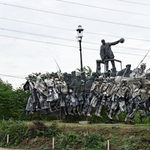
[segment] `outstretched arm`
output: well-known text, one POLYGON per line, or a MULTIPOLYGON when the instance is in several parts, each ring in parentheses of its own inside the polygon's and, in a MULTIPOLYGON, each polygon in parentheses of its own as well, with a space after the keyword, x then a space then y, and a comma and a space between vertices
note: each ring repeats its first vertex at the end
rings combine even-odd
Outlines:
POLYGON ((124 43, 125 40, 123 39, 125 38, 121 38, 121 39, 115 42, 109 43, 111 45, 109 46, 114 45, 115 45, 119 43, 120 41, 120 43, 124 43))
POLYGON ((110 47, 112 45, 115 45, 119 43, 121 41, 119 40, 114 42, 109 43, 110 47))

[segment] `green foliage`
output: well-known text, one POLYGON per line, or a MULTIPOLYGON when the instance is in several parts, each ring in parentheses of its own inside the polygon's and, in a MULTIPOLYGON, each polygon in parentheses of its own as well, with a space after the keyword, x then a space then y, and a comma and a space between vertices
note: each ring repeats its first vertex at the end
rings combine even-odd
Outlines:
POLYGON ((145 127, 141 129, 140 130, 141 124, 139 128, 135 127, 126 128, 120 127, 111 128, 109 127, 101 127, 97 126, 96 129, 92 125, 91 127, 87 126, 86 125, 83 129, 83 126, 79 127, 74 126, 74 125, 70 127, 70 125, 68 126, 69 128, 67 130, 67 125, 65 124, 66 129, 62 130, 60 130, 60 129, 57 122, 53 122, 48 126, 47 126, 43 123, 38 121, 33 123, 35 124, 34 125, 27 127, 27 125, 22 122, 16 122, 12 119, 7 121, 3 119, 0 124, 0 147, 13 147, 17 146, 22 142, 24 142, 20 145, 24 145, 26 148, 31 149, 36 147, 36 149, 43 150, 49 149, 51 147, 52 137, 56 138, 55 139, 55 149, 69 150, 76 149, 89 150, 106 149, 107 147, 107 141, 109 138, 110 148, 111 149, 125 150, 129 150, 142 149, 149 150, 150 146, 150 134, 148 133, 149 129, 145 127), (10 139, 8 145, 7 144, 7 135, 9 135, 10 139), (73 128, 77 129, 73 132, 72 130, 73 128), (32 141, 33 142, 31 145, 31 142, 32 141), (93 131, 91 132, 88 131, 93 131))
POLYGON ((7 122, 4 120, 2 120, 0 128, 0 146, 4 147, 9 146, 15 146, 22 142, 28 134, 27 131, 27 127, 24 123, 20 122, 17 122, 17 123, 11 120, 7 121, 7 122), (8 145, 7 142, 7 135, 9 135, 9 140, 10 138, 8 145))
MULTIPOLYGON (((88 66, 84 67, 86 66, 83 67, 83 72, 85 72, 86 76, 87 77, 91 76, 92 72, 92 69, 88 66)), ((77 75, 80 75, 81 73, 81 69, 77 68, 76 71, 77 71, 77 75)))
POLYGON ((11 85, 9 84, 7 84, 0 80, 0 109, 1 107, 0 112, 0 119, 2 120, 4 118, 8 120, 9 118, 13 118, 17 120, 23 119, 26 118, 25 111, 25 109, 28 97, 29 97, 29 93, 24 92, 23 89, 20 88, 16 90, 13 90, 11 85))
POLYGON ((144 135, 146 136, 142 136, 139 138, 143 141, 148 141, 150 144, 150 135, 144 135))
POLYGON ((29 137, 30 138, 36 138, 37 136, 39 137, 43 136, 44 137, 54 137, 60 132, 60 128, 58 126, 57 122, 53 122, 48 128, 44 123, 40 122, 36 121, 38 122, 34 122, 34 125, 29 127, 28 129, 29 137))
POLYGON ((128 138, 124 138, 123 137, 122 144, 119 148, 118 146, 118 150, 125 150, 129 149, 130 150, 134 150, 138 149, 139 143, 140 145, 140 140, 133 137, 126 137, 128 138))
POLYGON ((82 142, 83 143, 83 147, 87 149, 96 149, 94 150, 99 149, 105 148, 104 147, 104 143, 103 145, 104 140, 103 142, 104 139, 101 134, 89 133, 89 134, 85 136, 85 140, 84 138, 82 142))
MULTIPOLYGON (((32 79, 35 83, 36 82, 37 76, 41 76, 42 80, 46 79, 46 74, 42 74, 41 72, 37 73, 33 73, 30 75, 32 75, 32 79)), ((53 77, 58 78, 58 76, 56 72, 51 72, 50 75, 55 76, 53 77)), ((30 77, 26 77, 27 81, 29 78, 30 77)))
POLYGON ((36 138, 35 137, 34 141, 37 142, 39 141, 39 137, 37 135, 36 138))
POLYGON ((51 126, 49 126, 47 132, 46 131, 44 135, 47 137, 53 137, 57 136, 60 131, 61 131, 59 127, 58 128, 58 123, 57 122, 53 122, 51 126))
POLYGON ((140 115, 141 114, 145 114, 145 112, 143 111, 138 111, 133 120, 134 120, 135 123, 140 124, 146 124, 150 123, 150 116, 146 118, 143 118, 141 123, 141 120, 139 119, 140 115))
POLYGON ((78 138, 78 136, 74 133, 76 132, 67 132, 66 135, 59 136, 59 140, 56 144, 56 148, 61 149, 67 149, 72 148, 73 149, 75 145, 79 143, 80 142, 81 142, 78 138))

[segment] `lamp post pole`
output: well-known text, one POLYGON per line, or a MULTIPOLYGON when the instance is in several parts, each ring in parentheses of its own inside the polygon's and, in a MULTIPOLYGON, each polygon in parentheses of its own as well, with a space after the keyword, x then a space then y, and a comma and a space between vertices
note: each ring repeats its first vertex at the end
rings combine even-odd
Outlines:
POLYGON ((77 31, 76 29, 77 33, 77 38, 79 42, 79 46, 80 56, 80 62, 81 68, 81 72, 83 72, 83 68, 82 57, 82 49, 81 44, 83 35, 81 34, 83 34, 83 30, 84 30, 81 25, 79 25, 77 31))
POLYGON ((83 41, 79 40, 79 45, 80 57, 81 70, 81 72, 83 72, 83 68, 82 59, 82 53, 81 42, 83 41))

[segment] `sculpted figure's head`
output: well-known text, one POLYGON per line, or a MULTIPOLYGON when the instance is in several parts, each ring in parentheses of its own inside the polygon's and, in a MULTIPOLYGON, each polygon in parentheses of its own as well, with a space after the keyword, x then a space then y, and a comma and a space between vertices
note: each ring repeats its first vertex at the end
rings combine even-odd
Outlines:
POLYGON ((37 81, 41 81, 41 77, 39 76, 37 76, 37 81))
POLYGON ((144 70, 146 69, 146 64, 144 63, 142 63, 140 67, 143 71, 144 70))
POLYGON ((31 73, 29 76, 28 76, 30 80, 32 80, 32 76, 33 77, 31 73))
POLYGON ((77 75, 77 80, 80 81, 81 80, 81 76, 79 75, 77 75))
POLYGON ((47 78, 49 78, 50 80, 51 76, 49 72, 45 72, 47 73, 45 74, 47 78))
POLYGON ((110 82, 115 83, 115 77, 110 77, 110 82))
POLYGON ((73 71, 72 70, 71 75, 75 77, 76 75, 76 71, 73 71))
POLYGON ((126 66, 127 70, 130 70, 131 66, 131 64, 127 64, 126 66))
POLYGON ((105 44, 105 40, 103 38, 101 41, 104 46, 105 44))
POLYGON ((99 76, 99 82, 102 83, 104 79, 103 76, 99 76))
POLYGON ((123 85, 121 86, 126 86, 127 84, 127 80, 126 79, 122 79, 121 84, 123 85))

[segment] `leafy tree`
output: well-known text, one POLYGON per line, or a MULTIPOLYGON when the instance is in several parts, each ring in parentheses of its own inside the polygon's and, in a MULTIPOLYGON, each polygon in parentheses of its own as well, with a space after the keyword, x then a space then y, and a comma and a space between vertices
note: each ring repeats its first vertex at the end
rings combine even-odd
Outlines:
MULTIPOLYGON (((84 71, 87 77, 91 76, 92 73, 92 69, 88 66, 84 67, 86 66, 83 67, 83 73, 84 71)), ((76 70, 78 75, 82 74, 81 73, 81 69, 77 68, 76 70)))
POLYGON ((1 79, 0 82, 0 109, 1 107, 0 112, 0 119, 4 118, 7 119, 11 118, 11 117, 15 119, 19 119, 21 115, 25 115, 25 109, 27 101, 27 99, 29 95, 29 93, 24 92, 23 89, 20 88, 16 90, 13 90, 12 85, 10 84, 4 83, 1 79))

